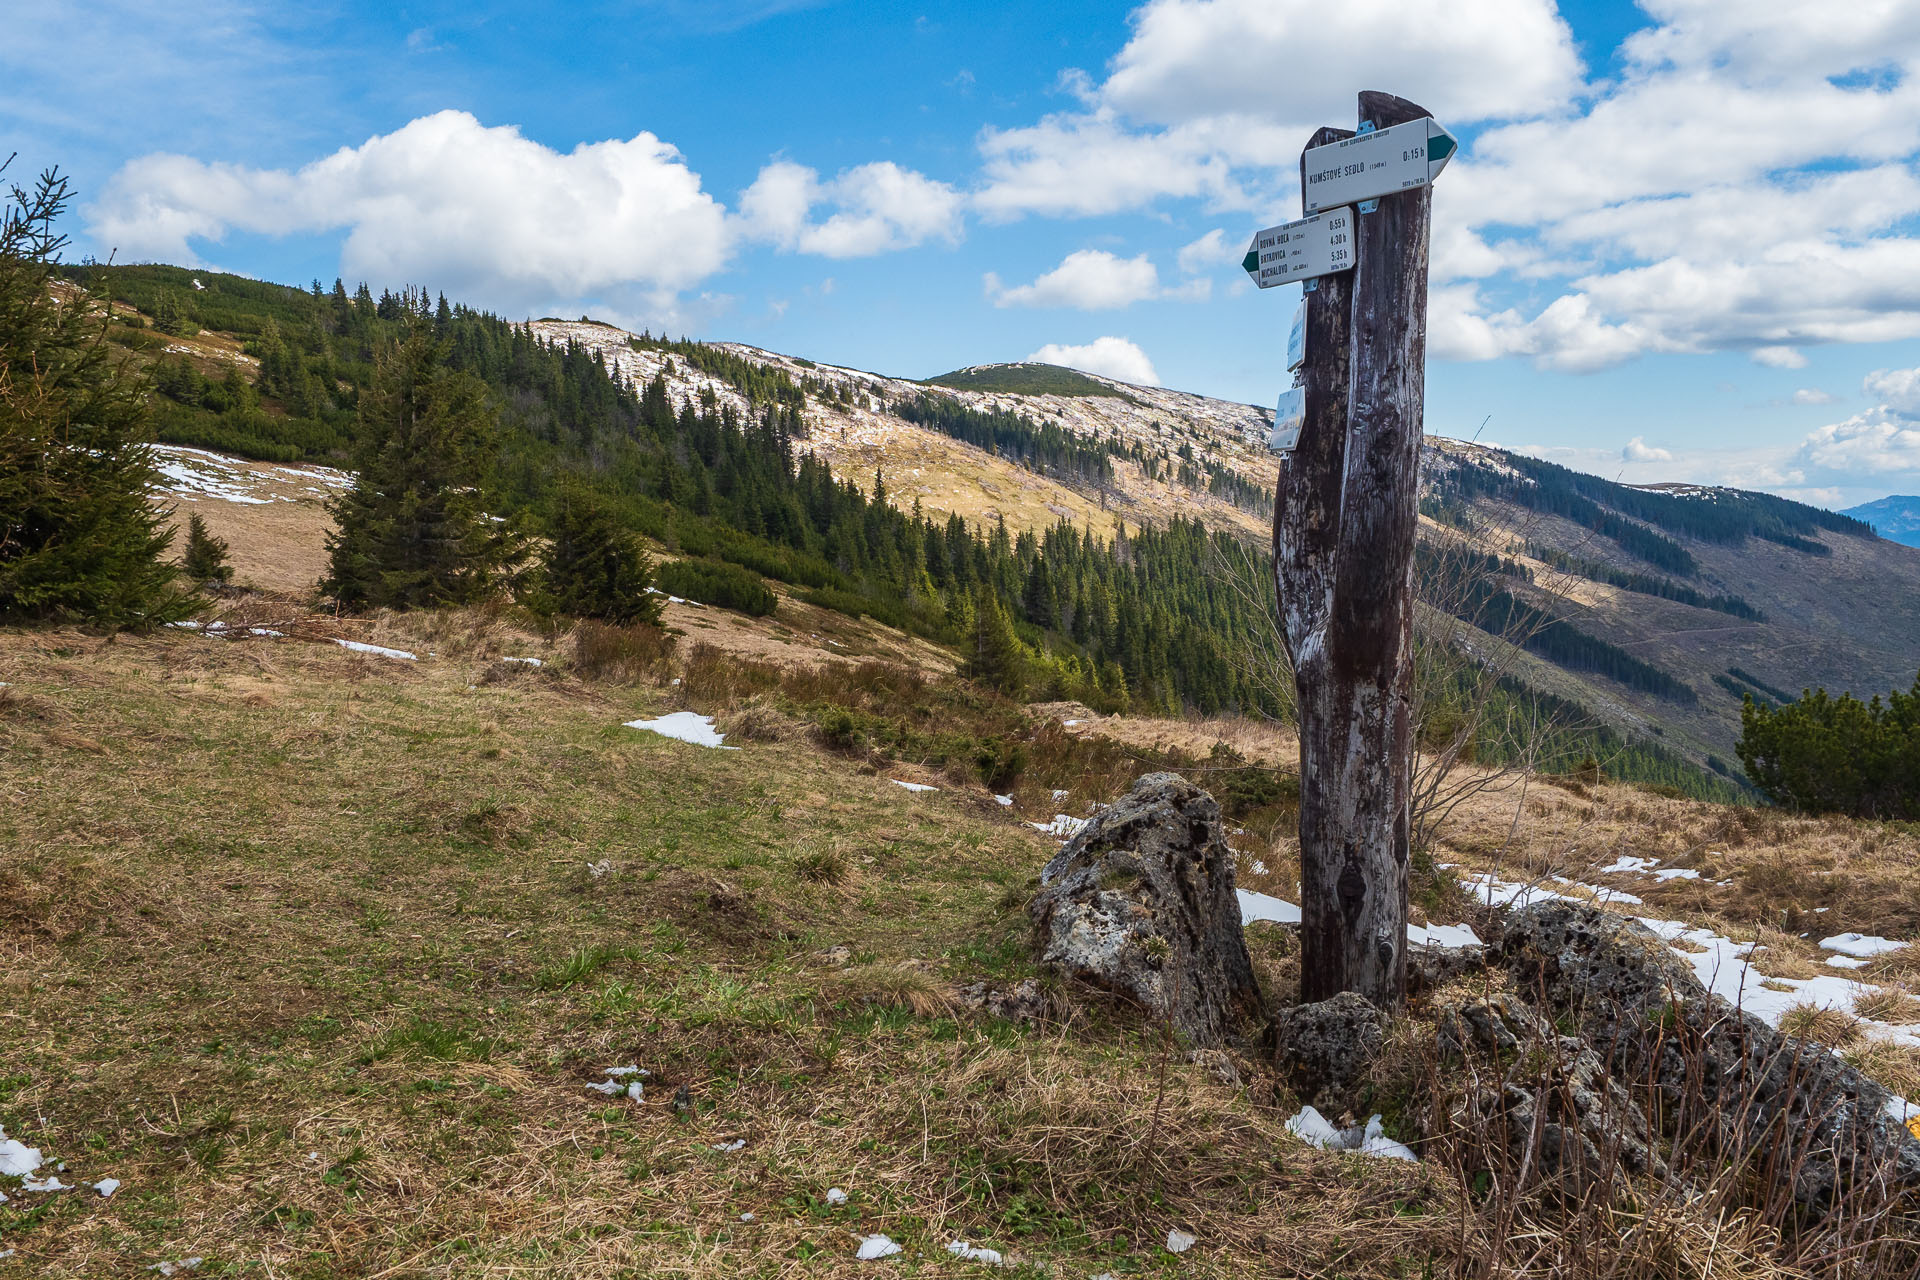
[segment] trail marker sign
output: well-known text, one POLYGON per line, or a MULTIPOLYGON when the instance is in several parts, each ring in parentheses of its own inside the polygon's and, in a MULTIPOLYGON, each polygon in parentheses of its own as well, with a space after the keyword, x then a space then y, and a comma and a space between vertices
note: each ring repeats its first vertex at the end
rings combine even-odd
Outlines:
POLYGON ((1305 152, 1303 167, 1303 206, 1309 214, 1428 185, 1438 176, 1457 149, 1457 140, 1430 117, 1355 135, 1305 152))
POLYGON ((1286 366, 1288 373, 1297 370, 1304 364, 1307 320, 1307 306, 1304 297, 1297 306, 1289 331, 1286 366))
POLYGON ((1291 452, 1296 447, 1304 421, 1305 409, 1304 389, 1297 386, 1280 392, 1277 404, 1275 418, 1268 446, 1269 450, 1276 452, 1291 452))
POLYGON ((1330 209, 1302 219, 1257 232, 1242 265, 1262 289, 1352 269, 1354 265, 1354 214, 1352 208, 1330 209))

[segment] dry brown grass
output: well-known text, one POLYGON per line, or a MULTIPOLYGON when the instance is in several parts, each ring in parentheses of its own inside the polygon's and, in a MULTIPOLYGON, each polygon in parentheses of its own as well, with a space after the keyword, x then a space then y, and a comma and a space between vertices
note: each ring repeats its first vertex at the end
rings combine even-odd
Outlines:
POLYGON ((1884 1023, 1899 1025, 1920 1023, 1920 999, 1906 992, 1895 989, 1883 989, 1862 996, 1855 1001, 1854 1010, 1861 1017, 1884 1023))
MULTIPOLYGON (((294 637, 0 635, 0 676, 48 717, 0 716, 0 962, 7 1008, 0 1124, 68 1162, 67 1180, 120 1177, 121 1194, 0 1205, 0 1229, 28 1274, 90 1278, 192 1255, 290 1277, 474 1275, 526 1269, 567 1276, 839 1274, 858 1232, 883 1230, 941 1266, 956 1235, 1081 1273, 1155 1266, 1166 1230, 1181 1225, 1202 1236, 1181 1269, 1198 1277, 1323 1268, 1387 1280, 1405 1257, 1450 1240, 1447 1201, 1429 1174, 1311 1153, 1281 1131, 1286 1112, 1176 1064, 1156 1136, 1130 1121, 1156 1105, 1154 1049, 1119 1025, 1037 1032, 976 1024, 949 1009, 955 984, 1029 976, 1015 894, 1053 847, 998 808, 957 792, 912 796, 835 755, 779 740, 710 752, 620 728, 673 694, 557 674, 472 687, 502 646, 528 642, 478 618, 363 621, 353 634, 422 652, 418 663, 364 657, 294 637), (841 886, 794 879, 796 842, 840 850, 856 874, 841 886), (603 1066, 630 1061, 654 1072, 638 1105, 585 1092, 603 1066), (849 976, 806 959, 842 939, 860 947, 849 976), (46 723, 102 744, 101 755, 49 743, 46 723), (823 1203, 835 1183, 855 1193, 847 1207, 823 1203)), ((842 678, 888 687, 915 674, 841 666, 842 678)))
POLYGON ((659 628, 645 625, 618 626, 582 619, 574 625, 567 638, 566 646, 572 668, 583 678, 603 683, 630 684, 645 682, 662 683, 667 679, 674 652, 674 639, 659 628))
POLYGON ((1858 1043, 1862 1034, 1860 1020, 1845 1011, 1818 1006, 1810 1003, 1801 1003, 1790 1008, 1782 1016, 1778 1027, 1783 1033, 1836 1050, 1858 1043))

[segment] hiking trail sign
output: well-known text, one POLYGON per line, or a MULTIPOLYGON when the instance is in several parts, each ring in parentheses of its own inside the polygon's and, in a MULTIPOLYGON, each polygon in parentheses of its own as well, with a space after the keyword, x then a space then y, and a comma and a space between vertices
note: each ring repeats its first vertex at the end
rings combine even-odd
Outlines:
POLYGON ((1429 116, 1425 118, 1357 134, 1330 144, 1307 148, 1303 161, 1303 207, 1308 214, 1429 185, 1444 168, 1457 149, 1457 140, 1429 116))
POLYGON ((1418 528, 1417 489, 1423 427, 1431 185, 1457 144, 1421 107, 1386 93, 1359 94, 1358 129, 1321 128, 1300 155, 1304 219, 1259 233, 1246 268, 1262 284, 1308 281, 1299 331, 1298 382, 1278 398, 1272 443, 1281 453, 1274 520, 1275 587, 1281 630, 1293 669, 1300 738, 1301 999, 1308 1003, 1355 991, 1385 1011, 1405 1000, 1413 759, 1413 552, 1418 528))
POLYGON ((1255 236, 1241 265, 1263 289, 1352 269, 1354 265, 1354 211, 1346 206, 1260 231, 1255 236))

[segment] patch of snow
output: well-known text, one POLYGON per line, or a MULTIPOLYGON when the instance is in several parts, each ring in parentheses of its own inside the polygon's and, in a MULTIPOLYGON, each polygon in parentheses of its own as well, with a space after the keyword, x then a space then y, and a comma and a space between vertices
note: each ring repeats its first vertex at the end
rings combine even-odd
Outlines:
MULTIPOLYGON (((1503 881, 1485 873, 1477 873, 1463 878, 1462 884, 1488 905, 1517 909, 1539 902, 1555 900, 1581 902, 1588 900, 1551 890, 1539 884, 1503 881)), ((1613 889, 1582 884, 1560 876, 1553 876, 1554 883, 1584 890, 1593 895, 1595 901, 1603 904, 1610 901, 1638 905, 1643 901, 1636 896, 1613 889)))
POLYGON ((993 797, 997 803, 1003 807, 1011 807, 1014 802, 1013 797, 1010 793, 1006 795, 996 794, 993 797))
POLYGON ((1000 1251, 989 1248, 973 1246, 966 1241, 956 1239, 947 1246, 948 1253, 961 1260, 978 1262, 989 1266, 1002 1267, 1011 1265, 1000 1251))
POLYGON ((1405 1145, 1386 1137, 1382 1131, 1382 1117, 1376 1113, 1364 1125, 1338 1130, 1314 1107, 1305 1106, 1286 1122, 1287 1129, 1308 1144, 1322 1149, 1354 1151, 1366 1155, 1417 1162, 1417 1156, 1405 1145))
POLYGON ((867 1261, 882 1259, 902 1253, 904 1248, 882 1233, 861 1238, 856 1256, 858 1260, 867 1261))
POLYGON ((1176 1254, 1184 1253, 1198 1241, 1195 1236, 1187 1232, 1177 1229, 1169 1230, 1165 1243, 1165 1247, 1168 1252, 1176 1254))
POLYGON ((1056 814, 1052 820, 1046 823, 1030 822, 1027 825, 1045 834, 1053 835, 1057 838, 1068 839, 1077 834, 1089 824, 1090 819, 1076 818, 1066 814, 1056 814))
POLYGON ((1868 967, 1871 962, 1865 959, 1844 955, 1834 955, 1827 958, 1826 963, 1832 967, 1851 970, 1868 967))
POLYGON ((1236 889, 1243 925, 1264 921, 1272 921, 1284 924, 1299 924, 1302 918, 1299 906, 1276 897, 1255 891, 1236 889))
POLYGON ((1481 945, 1481 941, 1469 925, 1433 925, 1422 927, 1410 923, 1407 930, 1409 943, 1456 948, 1481 945))
POLYGON ((752 1223, 756 1221, 756 1216, 751 1212, 743 1212, 738 1219, 743 1223, 752 1223))
POLYGON ((614 1080, 605 1080, 605 1081, 589 1083, 584 1087, 588 1090, 595 1091, 611 1096, 624 1091, 625 1086, 614 1080))
POLYGON ((508 656, 501 659, 506 662, 527 665, 538 668, 544 666, 543 660, 533 657, 520 657, 508 656))
POLYGON ((194 630, 201 630, 204 624, 193 620, 181 620, 164 624, 167 628, 194 630))
POLYGON ((284 638, 284 633, 277 630, 255 627, 257 628, 249 628, 249 634, 266 637, 275 638, 284 638))
POLYGON ((149 1266, 144 1269, 155 1271, 164 1276, 188 1273, 198 1270, 205 1260, 201 1257, 195 1256, 180 1260, 163 1261, 149 1266))
POLYGON ((1563 876, 1556 875, 1551 877, 1555 883, 1587 891, 1595 896, 1596 901, 1603 904, 1609 901, 1635 905, 1643 905, 1643 899, 1621 890, 1590 885, 1575 881, 1563 876))
POLYGON ((6 1137, 4 1128, 0 1128, 0 1175, 18 1177, 24 1177, 33 1173, 41 1165, 43 1158, 40 1149, 26 1146, 17 1140, 6 1137))
POLYGON ((743 1137, 727 1142, 712 1144, 712 1149, 724 1152, 734 1152, 743 1148, 745 1144, 743 1137))
POLYGON ((103 1198, 110 1198, 122 1185, 119 1179, 105 1178, 91 1185, 91 1189, 95 1190, 103 1198))
POLYGON ((846 1204, 848 1200, 848 1193, 842 1188, 836 1186, 828 1189, 824 1198, 828 1204, 838 1206, 846 1204))
POLYGON ((603 1073, 610 1077, 619 1077, 635 1075, 647 1076, 651 1073, 636 1066, 630 1065, 626 1066, 619 1066, 605 1069, 603 1073))
POLYGON ((335 638, 334 643, 351 651, 398 660, 417 661, 417 655, 411 652, 343 639, 335 638))
POLYGON ((1597 869, 1596 874, 1632 873, 1649 871, 1659 864, 1660 859, 1634 856, 1622 856, 1611 865, 1597 869))
POLYGON ((929 792, 938 791, 937 787, 927 784, 909 782, 896 779, 889 779, 895 785, 913 792, 929 792))
POLYGON ((624 727, 647 731, 695 745, 721 749, 738 750, 723 745, 725 735, 714 730, 714 718, 687 711, 673 713, 651 720, 638 720, 624 723, 624 727))
POLYGON ((20 1186, 23 1191, 40 1193, 45 1192, 54 1192, 73 1189, 72 1184, 62 1183, 56 1175, 51 1175, 44 1180, 31 1177, 24 1178, 20 1186))
POLYGON ((1062 721, 1063 727, 1074 727, 1082 724, 1084 722, 1079 719, 1067 719, 1062 721))
MULTIPOLYGON (((1284 924, 1299 924, 1302 918, 1300 907, 1283 899, 1256 891, 1236 889, 1243 925, 1264 921, 1272 921, 1284 924)), ((1409 924, 1407 930, 1410 943, 1455 947, 1480 945, 1481 941, 1468 925, 1434 925, 1425 927, 1409 924)))
POLYGON ((1748 959, 1756 949, 1754 943, 1738 943, 1704 928, 1692 928, 1682 923, 1642 918, 1641 922, 1668 943, 1684 941, 1702 950, 1675 952, 1692 967, 1705 988, 1776 1028, 1789 1008, 1805 1003, 1850 1013, 1856 1000, 1878 989, 1835 975, 1801 979, 1772 978, 1753 972, 1748 959))
POLYGON ((1067 797, 1071 793, 1066 789, 1054 789, 1052 792, 1052 799, 1057 802, 1067 797))
POLYGON ((1823 949, 1834 951, 1861 959, 1868 959, 1905 948, 1909 943, 1856 933, 1846 933, 1820 940, 1819 946, 1823 949))

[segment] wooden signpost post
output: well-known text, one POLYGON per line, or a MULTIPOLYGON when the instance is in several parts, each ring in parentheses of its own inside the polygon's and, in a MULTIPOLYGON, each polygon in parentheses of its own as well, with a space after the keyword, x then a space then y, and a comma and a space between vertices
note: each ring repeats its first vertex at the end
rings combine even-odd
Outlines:
MULTIPOLYGON (((1431 181, 1455 150, 1454 140, 1420 107, 1388 94, 1359 94, 1360 131, 1321 128, 1302 154, 1303 205, 1324 224, 1352 206, 1352 257, 1324 273, 1294 272, 1289 279, 1307 278, 1298 432, 1281 464, 1274 533, 1276 585, 1283 630, 1295 673, 1301 739, 1302 999, 1311 1003, 1350 990, 1389 1010, 1404 1002, 1412 751, 1412 563, 1422 428, 1431 181)), ((1279 236, 1297 223, 1261 233, 1249 255, 1250 274, 1270 268, 1279 236)))

